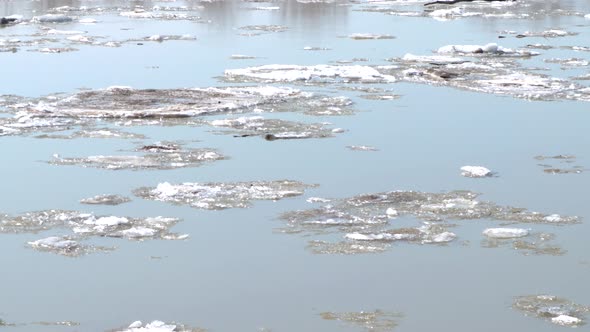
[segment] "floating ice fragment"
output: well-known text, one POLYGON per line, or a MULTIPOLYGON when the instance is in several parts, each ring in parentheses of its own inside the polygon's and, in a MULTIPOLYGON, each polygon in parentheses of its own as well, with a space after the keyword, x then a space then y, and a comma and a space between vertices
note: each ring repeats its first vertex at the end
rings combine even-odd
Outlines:
POLYGON ((323 198, 319 197, 311 197, 306 200, 309 203, 325 203, 330 202, 330 199, 323 198))
POLYGON ((398 211, 393 208, 387 208, 386 213, 387 216, 391 218, 397 217, 398 215, 398 211))
POLYGON ((83 199, 79 202, 83 204, 100 205, 118 205, 129 202, 132 200, 127 197, 125 197, 117 195, 98 195, 93 197, 84 199, 83 199))
POLYGON ((563 326, 576 327, 585 324, 585 315, 590 311, 590 307, 580 305, 566 299, 551 295, 532 295, 516 297, 513 304, 513 308, 520 311, 526 315, 536 316, 538 318, 547 320, 554 324, 563 326))
POLYGON ((158 184, 156 188, 140 188, 135 191, 136 195, 145 199, 149 199, 163 201, 181 205, 185 204, 193 207, 202 209, 219 210, 231 208, 245 208, 250 206, 252 200, 279 200, 284 198, 302 195, 305 188, 312 187, 297 181, 284 180, 274 181, 239 182, 231 183, 186 183, 175 185, 170 184, 166 182, 158 184))
POLYGON ((83 18, 85 19, 81 19, 77 22, 84 24, 94 24, 99 22, 99 21, 93 18, 83 18))
POLYGON ((136 321, 130 324, 127 328, 115 330, 117 332, 204 332, 205 330, 198 328, 192 328, 179 324, 174 323, 172 324, 157 320, 155 320, 150 323, 144 324, 140 321, 136 321))
POLYGON ((73 21, 73 18, 62 14, 45 14, 47 15, 37 16, 33 17, 32 20, 33 22, 42 23, 62 23, 69 22, 73 21))
POLYGON ((436 51, 440 54, 462 54, 466 55, 485 54, 497 55, 516 56, 521 56, 526 57, 540 54, 532 51, 524 50, 515 50, 507 48, 502 47, 494 43, 489 43, 485 45, 449 45, 441 47, 436 51))
POLYGON ((576 317, 574 317, 566 315, 559 315, 559 316, 551 318, 551 322, 558 325, 567 326, 577 325, 581 323, 583 321, 582 320, 576 317))
POLYGON ((394 39, 395 37, 391 35, 383 34, 379 34, 359 33, 356 33, 349 35, 349 38, 357 40, 368 40, 387 39, 394 39))
POLYGON ((52 34, 57 35, 80 35, 86 33, 82 31, 70 30, 63 30, 51 29, 46 32, 46 33, 52 35, 52 34))
POLYGON ((69 240, 59 237, 52 236, 42 239, 30 242, 28 243, 33 247, 47 249, 58 249, 68 251, 74 250, 78 247, 78 243, 75 241, 69 240))
POLYGON ((527 229, 517 228, 488 228, 483 231, 483 235, 484 235, 490 238, 504 239, 513 238, 518 238, 528 236, 529 232, 527 229))
POLYGON ((357 146, 358 145, 353 145, 351 146, 347 146, 348 149, 355 151, 378 151, 378 149, 374 147, 370 146, 361 145, 357 146))
POLYGON ((465 166, 461 167, 461 175, 467 177, 478 178, 491 176, 492 172, 488 169, 484 167, 480 166, 465 166))
POLYGON ((343 82, 357 81, 367 83, 394 82, 395 78, 389 75, 383 75, 373 67, 356 65, 348 66, 321 65, 309 66, 286 65, 266 65, 241 69, 226 69, 224 74, 227 79, 246 81, 287 82, 296 82, 300 81, 309 82, 328 82, 345 81, 343 82))
POLYGON ((347 312, 336 313, 338 312, 324 312, 320 313, 320 317, 325 320, 334 321, 340 321, 352 326, 368 331, 377 332, 387 332, 392 331, 398 325, 398 321, 404 316, 400 313, 392 312, 387 312, 379 310, 373 311, 347 312))

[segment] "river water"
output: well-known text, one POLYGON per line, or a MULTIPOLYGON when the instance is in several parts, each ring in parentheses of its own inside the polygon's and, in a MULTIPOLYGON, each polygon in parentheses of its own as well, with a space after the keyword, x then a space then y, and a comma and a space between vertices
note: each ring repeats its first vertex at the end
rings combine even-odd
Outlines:
MULTIPOLYGON (((587 1, 530 1, 436 6, 440 10, 463 9, 435 15, 419 1, 296 2, 184 1, 11 1, 0 2, 0 16, 23 15, 16 23, 0 27, 0 97, 1 213, 7 214, 0 225, 0 329, 8 331, 106 331, 122 329, 137 320, 175 322, 212 331, 402 331, 448 330, 463 331, 554 331, 551 319, 523 313, 512 305, 518 296, 552 294, 584 306, 590 305, 588 242, 590 207, 586 202, 590 183, 590 124, 588 76, 590 5, 587 1), (334 97, 350 98, 349 115, 314 114, 320 106, 282 96, 249 109, 171 119, 77 115, 61 117, 61 111, 132 109, 138 105, 124 103, 142 89, 155 89, 154 95, 136 102, 178 106, 164 90, 233 86, 290 88, 300 94, 327 97, 332 111, 337 107, 334 97), (285 179, 312 185, 293 197, 246 202, 247 208, 210 209, 149 199, 134 190, 164 183, 234 183, 285 179), (382 225, 295 227, 281 215, 328 205, 338 208, 340 200, 363 194, 397 191, 428 192, 429 200, 411 208, 382 225), (103 232, 80 235, 67 224, 40 230, 5 226, 28 212, 56 209, 132 218, 163 216, 182 219, 166 232, 190 235, 175 242, 147 236, 129 240, 103 232), (124 169, 78 161, 65 165, 66 158, 141 154, 141 147, 158 142, 173 142, 182 148, 213 149, 225 158, 196 165, 124 169), (345 239, 347 233, 373 234, 400 227, 420 227, 425 221, 442 224, 457 237, 445 243, 429 243, 428 237, 413 241, 374 242, 379 252, 326 253, 313 249, 313 241, 366 245, 345 239), (253 132, 212 126, 211 121, 256 116, 288 122, 288 130, 295 131, 294 123, 313 123, 328 128, 305 139, 264 140, 264 134, 283 135, 284 131, 253 132), (480 194, 477 200, 505 209, 516 207, 544 214, 539 223, 488 212, 474 217, 479 202, 457 215, 435 207, 437 194, 465 190, 480 194), (369 79, 324 73, 298 80, 276 79, 287 70, 264 69, 273 77, 233 76, 231 71, 273 64, 306 66, 360 66, 380 72, 369 79), (495 42, 502 47, 540 53, 527 56, 482 50, 451 55, 487 68, 481 72, 465 67, 407 61, 406 54, 430 56, 444 45, 484 45, 495 42), (50 236, 64 236, 88 245, 89 253, 37 249, 28 243, 50 236), (493 249, 481 231, 491 227, 516 227, 530 230, 528 238, 501 240, 493 249), (132 200, 117 206, 81 204, 79 200, 101 194, 119 194, 132 200), (394 316, 381 327, 360 319, 349 323, 346 313, 373 312, 394 316), (538 75, 534 79, 553 77, 551 82, 495 84, 480 79, 525 77, 518 74, 538 75), (493 176, 474 178, 461 176, 461 166, 481 165, 493 170, 493 176), (70 134, 100 129, 136 134, 126 139, 70 134), (70 124, 20 127, 13 122, 29 124, 30 118, 70 120, 70 124), (29 19, 49 13, 73 18, 67 22, 38 22, 29 19), (544 222, 551 215, 577 217, 576 223, 544 222), (458 76, 450 79, 427 76, 442 69, 458 76), (92 101, 82 98, 88 92, 108 91, 92 101), (310 197, 332 199, 327 203, 308 203, 310 197), (529 240, 529 250, 512 242, 529 240), (91 42, 81 41, 71 36, 91 37, 91 42), (118 93, 123 97, 111 103, 109 98, 118 93), (357 151, 360 145, 376 151, 357 151), (90 17, 97 23, 79 23, 90 17), (372 34, 373 40, 354 34, 372 34)), ((196 108, 216 97, 192 101, 196 108)), ((584 312, 567 314, 586 321, 584 312)))

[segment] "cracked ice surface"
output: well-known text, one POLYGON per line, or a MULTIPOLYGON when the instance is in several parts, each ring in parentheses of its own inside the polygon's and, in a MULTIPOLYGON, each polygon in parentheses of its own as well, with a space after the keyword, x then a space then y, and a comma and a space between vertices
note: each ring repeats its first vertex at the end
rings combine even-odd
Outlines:
MULTIPOLYGON (((410 191, 394 191, 388 192, 362 195, 331 201, 320 208, 287 212, 280 216, 287 224, 279 230, 285 233, 299 233, 318 236, 329 235, 340 235, 345 241, 335 242, 328 242, 321 240, 310 241, 308 248, 316 253, 328 253, 349 254, 382 252, 392 243, 401 241, 422 244, 443 244, 453 241, 457 235, 447 230, 454 225, 447 224, 444 220, 464 220, 489 219, 512 223, 535 223, 561 225, 580 222, 577 217, 565 217, 528 211, 524 209, 498 205, 492 202, 476 200, 477 194, 467 191, 456 191, 445 193, 426 193, 410 191), (391 228, 391 218, 410 216, 426 221, 420 226, 391 228)), ((551 251, 552 247, 545 246, 545 242, 540 247, 539 242, 522 241, 514 244, 525 251, 544 250, 551 251)))
POLYGON ((90 213, 60 210, 46 210, 44 211, 29 212, 18 216, 0 215, 0 233, 29 233, 34 234, 48 230, 69 229, 72 233, 68 235, 52 236, 28 242, 29 246, 36 250, 50 252, 67 256, 78 256, 93 252, 108 251, 113 249, 86 244, 82 241, 90 239, 104 237, 123 238, 131 240, 163 239, 170 240, 179 240, 186 239, 189 235, 170 233, 169 229, 177 223, 180 219, 159 217, 138 218, 109 216, 96 216, 90 213))
POLYGON ((279 181, 261 181, 226 183, 193 183, 171 184, 166 182, 158 184, 155 188, 145 187, 136 190, 135 194, 141 198, 167 202, 180 205, 188 205, 196 208, 212 210, 219 210, 233 208, 245 208, 250 206, 254 200, 275 200, 302 195, 305 189, 313 186, 304 184, 300 182, 287 180, 281 180, 279 181))
POLYGON ((522 296, 514 298, 513 308, 523 313, 524 315, 546 320, 554 324, 569 327, 577 327, 585 324, 586 316, 590 311, 590 307, 578 304, 566 299, 551 295, 530 295, 528 296, 522 296))
POLYGON ((194 149, 183 148, 177 144, 164 142, 140 147, 137 151, 145 153, 142 155, 121 155, 107 156, 99 155, 82 158, 63 158, 57 155, 48 163, 55 165, 79 165, 85 167, 92 167, 113 170, 129 169, 134 170, 161 170, 201 166, 203 163, 226 159, 216 150, 204 148, 194 149))

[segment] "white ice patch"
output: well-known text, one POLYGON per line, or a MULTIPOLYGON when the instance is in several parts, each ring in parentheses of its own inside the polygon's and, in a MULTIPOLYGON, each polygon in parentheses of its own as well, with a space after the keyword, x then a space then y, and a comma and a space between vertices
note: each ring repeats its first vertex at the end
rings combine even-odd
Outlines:
POLYGON ((582 320, 576 317, 565 315, 559 315, 559 316, 551 318, 551 322, 558 325, 566 326, 570 326, 579 324, 583 321, 582 320))
POLYGON ((35 248, 48 249, 61 249, 66 250, 75 249, 78 245, 77 241, 68 240, 58 237, 53 236, 42 239, 30 242, 27 243, 35 248))
POLYGON ((489 43, 485 45, 448 45, 440 47, 437 51, 437 53, 442 54, 478 54, 499 55, 522 56, 529 56, 536 55, 540 54, 537 52, 526 50, 516 50, 500 46, 495 43, 489 43))
POLYGON ((484 230, 482 234, 490 238, 503 239, 514 238, 518 238, 528 236, 529 232, 527 229, 517 228, 489 228, 484 230))
POLYGON ((461 175, 467 177, 478 178, 491 176, 493 174, 492 173, 488 168, 480 166, 465 166, 461 167, 461 175))
POLYGON ((145 324, 145 327, 141 321, 136 321, 130 324, 127 329, 121 330, 117 332, 172 332, 176 331, 177 326, 173 324, 168 324, 159 320, 155 320, 150 323, 145 324))
POLYGON ((436 55, 430 56, 426 56, 414 55, 409 53, 405 54, 402 60, 410 62, 429 63, 441 63, 446 64, 459 63, 463 63, 467 61, 458 57, 446 56, 436 55))

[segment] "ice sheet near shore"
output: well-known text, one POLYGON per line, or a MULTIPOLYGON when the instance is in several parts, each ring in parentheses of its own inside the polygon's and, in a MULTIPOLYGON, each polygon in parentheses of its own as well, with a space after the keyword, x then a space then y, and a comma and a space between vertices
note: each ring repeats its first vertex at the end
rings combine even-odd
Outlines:
POLYGON ((552 295, 530 295, 528 296, 522 296, 514 298, 513 308, 523 313, 524 315, 546 320, 554 324, 567 327, 577 327, 586 324, 586 317, 590 311, 590 307, 574 303, 572 301, 552 295))
POLYGON ((371 332, 388 332, 393 331, 395 327, 399 324, 399 322, 404 316, 403 314, 395 312, 389 312, 378 310, 373 311, 345 312, 322 312, 319 314, 322 319, 330 321, 339 321, 356 328, 359 328, 365 331, 371 332))
POLYGON ((141 146, 135 151, 143 153, 143 155, 120 155, 110 156, 98 155, 80 158, 63 158, 57 155, 48 163, 55 165, 76 165, 114 170, 130 169, 131 170, 161 170, 192 167, 197 167, 205 163, 224 159, 226 158, 214 149, 202 148, 195 149, 189 148, 185 148, 178 144, 170 142, 158 142, 153 144, 141 146))
MULTIPOLYGON (((345 240, 338 242, 327 242, 318 238, 311 241, 308 248, 316 253, 327 253, 346 254, 382 252, 392 244, 400 242, 423 244, 444 244, 454 241, 458 235, 448 229, 455 226, 446 222, 453 220, 466 220, 489 219, 509 223, 532 223, 562 225, 578 223, 580 218, 545 214, 507 206, 503 206, 490 202, 477 200, 477 194, 467 191, 456 191, 445 193, 427 193, 411 191, 394 191, 362 195, 336 200, 332 200, 318 208, 286 212, 279 217, 285 221, 285 226, 277 229, 284 233, 317 236, 337 235, 345 240), (405 226, 392 227, 397 219, 409 216, 423 220, 422 224, 415 226, 405 226)), ((544 233, 545 238, 539 240, 514 242, 514 246, 524 253, 546 254, 560 254, 564 252, 546 242, 551 239, 544 233)), ((498 229, 487 232, 492 236, 521 233, 508 229, 498 229)))
POLYGON ((16 216, 0 215, 0 233, 24 233, 35 234, 46 231, 69 229, 71 233, 67 235, 53 236, 46 237, 28 242, 28 245, 34 249, 73 257, 95 252, 101 252, 113 250, 110 248, 88 244, 84 241, 105 237, 118 238, 141 241, 152 239, 179 240, 186 239, 188 234, 176 234, 169 231, 179 220, 175 218, 156 217, 138 218, 111 216, 96 216, 90 213, 60 210, 47 210, 31 212, 16 216))
POLYGON ((296 181, 286 180, 279 180, 277 181, 260 181, 225 183, 193 183, 171 184, 166 182, 158 184, 155 188, 146 187, 137 189, 134 193, 141 198, 167 202, 180 205, 188 205, 196 208, 212 210, 219 210, 231 208, 247 208, 256 200, 271 200, 275 201, 280 199, 302 195, 305 189, 313 186, 296 181))

